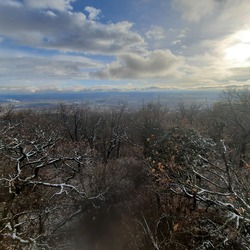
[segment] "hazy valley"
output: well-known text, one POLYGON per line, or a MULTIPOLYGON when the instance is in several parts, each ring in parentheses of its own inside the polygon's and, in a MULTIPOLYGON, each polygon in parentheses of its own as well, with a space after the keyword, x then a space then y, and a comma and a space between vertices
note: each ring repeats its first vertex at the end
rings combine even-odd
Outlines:
POLYGON ((0 105, 11 105, 17 108, 51 107, 60 103, 66 103, 70 104, 75 103, 87 103, 92 106, 97 107, 113 106, 122 103, 126 104, 130 108, 140 108, 143 104, 147 104, 151 102, 160 102, 163 106, 174 107, 180 102, 189 103, 198 103, 206 105, 210 105, 217 101, 221 90, 214 90, 211 89, 207 90, 175 90, 153 91, 126 91, 128 92, 120 91, 102 91, 96 92, 92 91, 82 92, 67 92, 41 93, 19 94, 0 94, 0 105))

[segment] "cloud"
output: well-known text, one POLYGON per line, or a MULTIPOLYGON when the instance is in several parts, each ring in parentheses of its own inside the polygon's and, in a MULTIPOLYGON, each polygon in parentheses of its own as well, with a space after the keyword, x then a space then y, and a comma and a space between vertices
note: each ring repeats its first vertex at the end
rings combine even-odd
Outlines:
POLYGON ((89 13, 88 18, 91 20, 97 20, 99 15, 101 12, 101 10, 99 9, 97 9, 93 7, 88 6, 83 9, 89 13))
POLYGON ((135 79, 152 78, 157 78, 162 77, 171 76, 175 75, 178 67, 183 63, 183 57, 178 57, 173 54, 168 50, 156 50, 148 52, 146 56, 135 54, 124 54, 119 56, 118 60, 108 65, 102 70, 95 72, 92 76, 104 79, 130 79, 137 78, 135 79))
POLYGON ((182 43, 182 42, 179 38, 178 40, 174 40, 172 43, 172 45, 178 45, 182 43))
POLYGON ((163 27, 156 25, 151 25, 149 29, 145 34, 145 40, 147 41, 147 45, 148 49, 154 50, 155 49, 164 49, 166 48, 167 38, 167 33, 163 27))
POLYGON ((197 1, 189 0, 173 0, 172 3, 173 7, 181 12, 183 18, 189 21, 197 22, 204 17, 208 15, 211 15, 215 9, 217 4, 215 0, 201 0, 197 1))
POLYGON ((232 71, 233 75, 231 79, 237 80, 240 81, 250 81, 250 75, 249 77, 250 67, 242 67, 240 68, 232 68, 232 71))
POLYGON ((101 62, 82 56, 69 55, 65 54, 45 55, 31 54, 31 53, 16 51, 18 50, 0 50, 0 92, 32 92, 48 90, 53 91, 62 91, 60 90, 69 91, 80 90, 84 88, 82 82, 89 79, 89 72, 97 69, 101 67, 101 62))
MULTIPOLYGON (((32 47, 47 49, 53 49, 63 51, 67 51, 97 54, 112 54, 144 50, 145 42, 141 36, 132 30, 133 24, 127 21, 114 23, 103 24, 94 20, 88 20, 83 13, 66 11, 58 12, 43 10, 45 11, 37 11, 33 9, 29 9, 24 6, 18 8, 0 3, 0 36, 13 40, 15 43, 32 47)), ((63 4, 57 7, 61 9, 69 8, 68 5, 71 1, 59 1, 63 4)), ((43 6, 51 6, 48 4, 55 1, 34 1, 32 3, 43 2, 43 6)), ((93 12, 90 17, 94 18, 93 12)))
POLYGON ((159 26, 154 25, 145 33, 147 34, 145 34, 148 39, 159 40, 164 39, 165 37, 165 32, 164 28, 159 26))
POLYGON ((244 81, 250 79, 249 74, 250 61, 247 60, 248 50, 245 51, 244 54, 238 54, 242 51, 238 51, 237 58, 232 61, 226 53, 229 48, 234 48, 235 44, 241 44, 245 37, 245 34, 250 34, 250 32, 239 31, 232 35, 221 38, 204 40, 200 41, 196 44, 195 43, 187 47, 185 53, 185 65, 182 66, 181 70, 182 74, 181 79, 182 82, 189 82, 195 84, 199 83, 202 87, 202 82, 206 82, 215 81, 217 85, 221 84, 225 84, 231 80, 235 80, 239 86, 243 84, 244 81), (241 57, 247 58, 245 62, 241 61, 241 62, 234 61, 238 58, 240 61, 241 57), (238 38, 242 37, 242 41, 238 38))
POLYGON ((7 83, 14 81, 16 83, 27 82, 33 80, 33 85, 36 85, 36 82, 42 81, 59 80, 80 80, 88 78, 88 71, 95 69, 100 67, 100 63, 85 57, 77 56, 60 55, 44 56, 34 55, 27 53, 22 53, 15 51, 7 51, 0 51, 0 56, 2 60, 0 62, 0 82, 2 83, 6 82, 7 83))
POLYGON ((214 9, 215 5, 215 4, 214 0, 200 0, 195 2, 191 0, 176 0, 173 2, 173 6, 177 9, 182 12, 182 17, 187 20, 189 21, 193 21, 197 22, 198 21, 202 18, 212 13, 214 9))
POLYGON ((130 17, 132 21, 110 22, 104 21, 113 18, 117 19, 120 10, 113 16, 108 9, 106 18, 102 18, 102 10, 89 6, 81 10, 76 10, 77 4, 73 5, 74 0, 0 0, 0 43, 3 48, 10 48, 4 53, 0 48, 0 85, 15 89, 24 87, 36 89, 49 88, 54 84, 57 89, 68 82, 81 88, 82 80, 87 84, 100 86, 104 83, 98 79, 105 79, 106 86, 122 85, 127 83, 127 78, 136 87, 141 88, 154 85, 164 86, 171 83, 173 87, 185 87, 209 85, 216 86, 234 81, 239 85, 248 80, 250 63, 247 59, 248 52, 241 55, 243 59, 239 58, 238 51, 246 51, 249 46, 249 41, 240 41, 244 34, 249 38, 250 19, 249 14, 250 0, 201 0, 197 1, 189 0, 159 0, 156 5, 154 0, 137 0, 136 4, 124 3, 124 6, 136 6, 131 13, 119 16, 123 21, 130 17), (19 51, 30 51, 25 53, 19 51), (94 58, 101 61, 89 59, 94 58))
POLYGON ((247 17, 248 22, 249 20, 249 11, 248 7, 250 6, 250 2, 247 0, 223 0, 225 1, 220 1, 221 7, 222 8, 220 14, 221 12, 220 18, 221 16, 221 20, 224 19, 224 21, 228 20, 234 17, 237 20, 230 20, 233 21, 240 21, 243 17, 243 21, 245 21, 247 17), (243 8, 244 7, 246 8, 243 8))
POLYGON ((0 5, 5 6, 20 7, 22 6, 22 3, 16 0, 8 0, 0 2, 0 5))
POLYGON ((193 24, 195 23, 196 27, 196 32, 202 32, 204 36, 221 36, 226 35, 229 33, 237 31, 240 28, 245 28, 249 27, 250 23, 249 13, 250 5, 250 0, 201 0, 197 1, 189 0, 172 0, 172 8, 180 12, 183 19, 188 21, 193 24))
POLYGON ((187 34, 190 30, 187 28, 183 28, 185 29, 182 29, 178 35, 178 38, 181 39, 185 38, 187 34))
POLYGON ((38 9, 51 9, 60 11, 71 10, 73 9, 71 5, 71 3, 75 1, 75 0, 38 0, 24 0, 24 5, 29 8, 38 9))
MULTIPOLYGON (((220 2, 220 8, 221 10, 218 15, 217 19, 213 20, 216 22, 215 28, 222 31, 227 32, 235 32, 239 30, 240 29, 249 28, 250 22, 249 13, 250 5, 250 1, 246 0, 225 0, 220 2)), ((210 30, 212 30, 212 28, 210 25, 210 30)))

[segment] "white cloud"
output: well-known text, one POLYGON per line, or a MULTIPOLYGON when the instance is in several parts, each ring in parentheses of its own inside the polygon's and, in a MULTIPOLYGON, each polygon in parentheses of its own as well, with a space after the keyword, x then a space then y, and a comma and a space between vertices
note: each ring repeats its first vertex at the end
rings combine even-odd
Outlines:
POLYGON ((11 82, 13 81, 17 84, 23 82, 28 82, 33 80, 32 85, 36 85, 37 82, 55 80, 80 80, 88 78, 88 71, 99 68, 102 65, 98 62, 85 57, 78 56, 64 55, 40 56, 27 53, 21 53, 17 51, 11 51, 8 50, 4 51, 0 51, 0 56, 2 60, 0 62, 0 82, 11 82))
POLYGON ((148 48, 149 49, 153 50, 156 49, 164 49, 166 48, 167 38, 166 40, 167 34, 167 33, 163 27, 156 25, 151 25, 149 29, 145 34, 145 38, 147 42, 148 48))
POLYGON ((24 5, 29 8, 40 9, 50 9, 62 11, 68 10, 72 10, 72 8, 71 3, 75 1, 76 0, 24 0, 24 5))
POLYGON ((87 6, 86 8, 85 6, 85 11, 87 11, 89 13, 88 18, 91 20, 97 20, 99 15, 100 15, 101 11, 100 9, 97 9, 93 7, 87 6))
MULTIPOLYGON (((98 54, 112 54, 143 50, 145 46, 143 38, 138 34, 132 31, 132 23, 124 21, 116 23, 102 24, 94 20, 88 20, 83 13, 70 12, 68 11, 60 12, 55 15, 51 14, 54 12, 40 11, 38 12, 24 7, 16 8, 9 6, 1 6, 0 11, 0 35, 7 38, 12 39, 17 43, 33 47, 48 49, 54 49, 58 50, 98 54)), ((46 1, 43 3, 49 3, 53 1, 46 1)), ((68 5, 63 4, 63 8, 68 5)))
POLYGON ((145 34, 148 39, 159 40, 164 39, 165 37, 165 32, 164 28, 159 26, 154 25, 152 26, 151 26, 150 30, 147 31, 146 34, 145 34))
POLYGON ((136 54, 126 54, 118 56, 118 60, 106 66, 106 68, 100 71, 94 72, 93 76, 105 79, 131 79, 135 78, 139 79, 148 78, 156 78, 176 75, 178 67, 183 63, 183 57, 178 57, 173 54, 168 50, 155 50, 147 53, 147 55, 143 56, 136 54))
POLYGON ((187 34, 190 30, 187 28, 185 28, 181 30, 178 36, 179 39, 181 39, 185 38, 187 34))
POLYGON ((181 40, 177 39, 179 40, 174 40, 172 43, 172 45, 178 45, 182 43, 181 40))
MULTIPOLYGON (((249 41, 240 41, 239 37, 244 37, 238 30, 245 31, 249 39, 250 18, 249 14, 250 0, 159 0, 156 5, 154 0, 137 0, 141 3, 139 12, 135 7, 127 16, 131 17, 135 25, 129 21, 100 23, 113 18, 112 14, 104 19, 100 18, 101 10, 88 6, 78 12, 72 6, 73 0, 0 0, 0 41, 5 48, 26 45, 21 48, 32 48, 36 51, 54 50, 58 52, 56 56, 49 57, 36 54, 21 54, 16 51, 6 51, 10 55, 4 54, 0 49, 0 85, 9 84, 14 88, 23 81, 27 87, 33 85, 34 89, 40 89, 48 81, 54 83, 57 87, 62 85, 58 82, 89 80, 92 85, 91 79, 96 85, 96 78, 116 80, 111 82, 119 82, 125 83, 129 79, 136 86, 142 86, 147 84, 168 82, 179 84, 178 86, 203 86, 203 84, 214 86, 231 81, 241 84, 249 79, 249 53, 245 52, 249 46, 249 41), (69 56, 66 52, 79 53, 89 57, 93 55, 104 60, 103 64, 85 57, 69 56), (143 35, 134 30, 139 28, 143 35), (115 57, 115 61, 109 62, 115 57)), ((126 20, 125 12, 121 19, 126 20)))

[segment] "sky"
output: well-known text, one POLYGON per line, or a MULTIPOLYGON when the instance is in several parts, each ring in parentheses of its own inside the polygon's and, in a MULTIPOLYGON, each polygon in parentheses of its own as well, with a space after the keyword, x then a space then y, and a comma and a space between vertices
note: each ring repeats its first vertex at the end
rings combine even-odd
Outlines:
POLYGON ((115 90, 180 89, 223 88, 229 86, 250 86, 250 0, 105 0, 0 0, 0 93, 16 93, 95 90, 115 90))

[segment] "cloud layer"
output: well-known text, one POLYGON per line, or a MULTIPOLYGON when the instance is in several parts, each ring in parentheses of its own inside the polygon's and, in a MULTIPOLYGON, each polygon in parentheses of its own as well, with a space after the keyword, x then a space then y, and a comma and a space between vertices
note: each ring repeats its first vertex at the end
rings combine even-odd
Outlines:
POLYGON ((33 91, 51 88, 55 89, 68 88, 72 83, 72 88, 78 89, 86 84, 96 86, 111 87, 121 86, 125 83, 132 88, 155 86, 170 88, 175 87, 191 87, 224 86, 228 84, 243 85, 250 81, 250 52, 250 18, 249 14, 250 0, 201 0, 197 1, 189 0, 159 0, 157 6, 154 0, 127 1, 122 3, 122 7, 117 10, 117 2, 100 3, 92 6, 83 3, 79 0, 6 0, 0 2, 0 90, 17 89, 27 88, 33 91))

